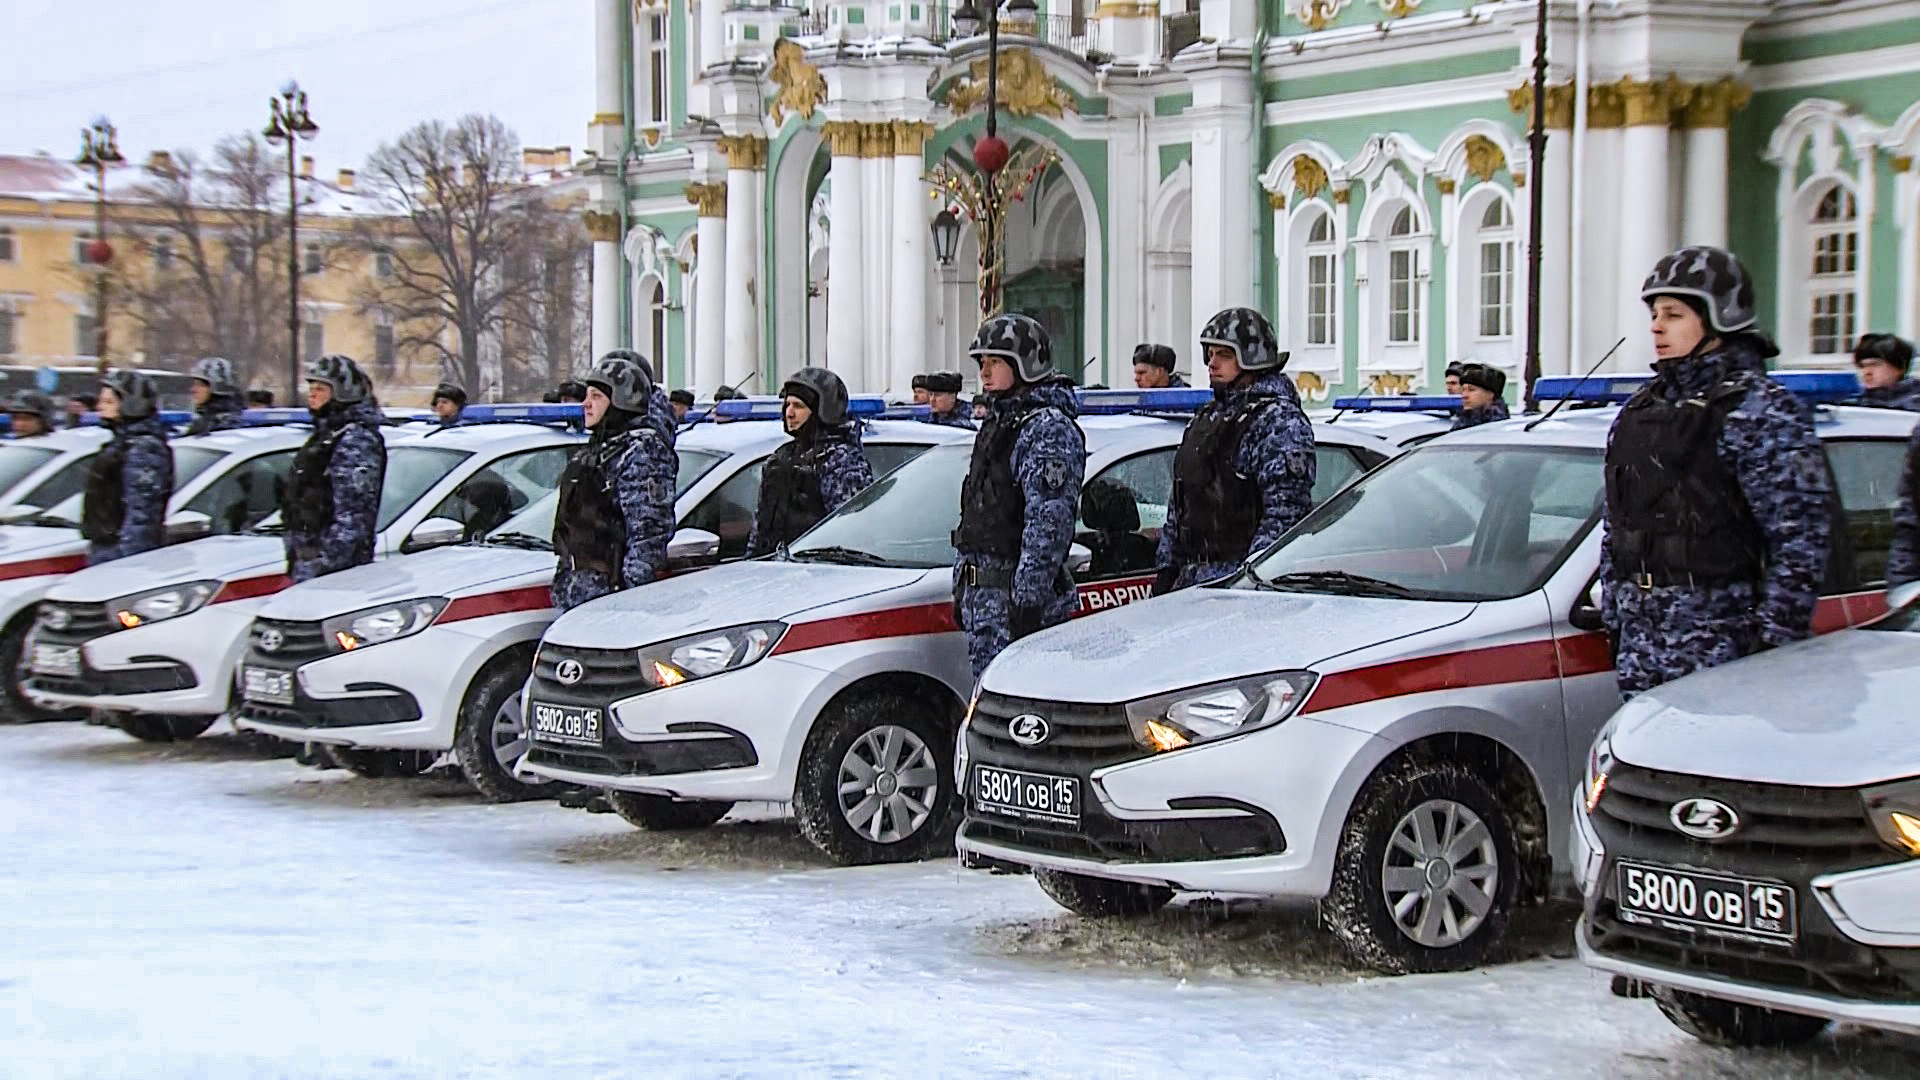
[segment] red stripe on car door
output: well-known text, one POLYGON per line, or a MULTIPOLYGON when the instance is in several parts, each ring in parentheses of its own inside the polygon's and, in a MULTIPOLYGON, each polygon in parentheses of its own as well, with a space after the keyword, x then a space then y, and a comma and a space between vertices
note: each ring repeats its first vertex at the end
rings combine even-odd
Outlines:
POLYGON ((1326 675, 1320 680, 1301 711, 1324 711, 1386 698, 1443 690, 1549 679, 1559 676, 1559 660, 1555 641, 1545 640, 1501 645, 1390 662, 1326 675))
POLYGON ((435 623, 446 623, 501 614, 549 608, 552 604, 550 585, 538 585, 498 591, 453 600, 437 619, 435 623))
POLYGON ((792 624, 773 650, 771 655, 780 655, 863 640, 952 632, 958 629, 953 620, 950 603, 942 602, 792 624))
POLYGON ((88 561, 84 555, 50 557, 0 565, 0 580, 9 580, 43 575, 71 573, 86 567, 88 561))

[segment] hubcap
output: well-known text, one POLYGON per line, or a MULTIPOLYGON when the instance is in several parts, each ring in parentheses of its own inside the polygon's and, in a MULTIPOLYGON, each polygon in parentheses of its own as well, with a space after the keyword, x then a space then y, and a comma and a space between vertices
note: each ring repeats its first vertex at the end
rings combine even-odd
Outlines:
POLYGON ((1446 948, 1460 943, 1477 931, 1490 912, 1499 886, 1497 850, 1486 824, 1468 807, 1449 800, 1430 800, 1413 809, 1396 825, 1383 860, 1383 890, 1386 904, 1401 932, 1427 948, 1446 948))
MULTIPOLYGON (((529 744, 526 728, 517 696, 504 701, 494 715, 490 741, 496 761, 508 775, 513 776, 513 767, 526 754, 529 744)), ((546 778, 514 776, 519 782, 530 785, 546 783, 546 778)))
POLYGON ((838 800, 845 820, 857 833, 877 843, 896 843, 914 834, 928 820, 938 789, 938 770, 931 751, 924 741, 905 727, 886 725, 868 730, 850 746, 839 767, 838 800))

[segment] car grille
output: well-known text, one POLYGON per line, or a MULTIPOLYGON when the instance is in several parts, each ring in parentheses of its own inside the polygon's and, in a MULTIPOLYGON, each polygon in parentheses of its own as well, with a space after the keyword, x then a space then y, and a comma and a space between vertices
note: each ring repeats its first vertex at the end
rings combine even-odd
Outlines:
POLYGON ((969 727, 969 754, 1002 766, 1083 773, 1102 767, 1146 756, 1133 737, 1123 706, 1090 705, 1025 699, 983 692, 974 706, 969 727), (1034 714, 1046 719, 1052 728, 1050 736, 1038 746, 1022 746, 1008 735, 1011 719, 1024 714, 1034 714))
POLYGON ((1887 852, 1865 811, 1858 790, 1753 783, 1651 770, 1622 763, 1610 774, 1596 813, 1633 833, 1642 830, 1725 854, 1753 853, 1770 857, 1793 856, 1833 868, 1865 856, 1884 861, 1887 852), (1741 827, 1732 837, 1710 843, 1689 839, 1674 826, 1669 815, 1674 804, 1693 797, 1709 797, 1729 805, 1740 815, 1741 827))
POLYGON ((40 620, 38 632, 41 639, 66 643, 86 642, 122 628, 113 620, 106 604, 42 601, 38 609, 40 620), (51 630, 46 623, 47 614, 55 610, 62 612, 67 617, 67 625, 59 630, 51 630))
POLYGON ((295 666, 327 656, 332 652, 325 638, 321 623, 315 622, 299 622, 264 619, 256 619, 251 626, 249 648, 256 656, 274 663, 295 666), (261 648, 262 635, 269 629, 278 631, 282 637, 281 645, 269 652, 261 648))
POLYGON ((725 732, 727 737, 631 743, 610 732, 602 750, 578 750, 535 744, 529 750, 529 760, 534 763, 577 772, 612 777, 635 777, 694 773, 755 766, 759 762, 750 740, 737 732, 725 732))
POLYGON ((1803 908, 1803 937, 1794 951, 1707 937, 1692 941, 1617 921, 1612 902, 1605 903, 1588 929, 1589 943, 1602 954, 1656 967, 1802 992, 1842 996, 1849 999, 1882 1002, 1911 1002, 1920 992, 1920 957, 1904 955, 1914 950, 1876 949, 1850 942, 1822 929, 1824 920, 1803 908))
POLYGON ((539 648, 533 672, 533 695, 538 701, 565 704, 603 705, 637 695, 651 689, 642 676, 636 649, 595 649, 548 645, 539 648), (582 677, 571 684, 562 684, 556 674, 558 666, 568 659, 578 662, 582 668, 582 677))

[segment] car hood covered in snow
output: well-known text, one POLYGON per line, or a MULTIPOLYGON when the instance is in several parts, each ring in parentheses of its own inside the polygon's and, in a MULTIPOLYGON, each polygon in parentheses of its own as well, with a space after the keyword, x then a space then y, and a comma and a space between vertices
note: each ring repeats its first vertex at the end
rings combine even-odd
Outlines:
POLYGON ((1204 684, 1280 670, 1305 669, 1347 652, 1456 623, 1473 611, 1474 604, 1231 589, 1189 589, 1058 626, 1016 643, 1000 654, 982 678, 982 689, 1005 695, 1046 700, 1116 703, 1204 684))
POLYGON ((0 527, 0 566, 27 559, 38 559, 50 556, 85 551, 86 543, 77 529, 47 526, 6 525, 0 527))
POLYGON ((259 612, 260 617, 296 621, 316 621, 386 602, 436 596, 453 597, 472 594, 506 581, 534 577, 542 588, 549 584, 555 567, 555 556, 548 552, 462 544, 402 557, 377 561, 295 585, 273 597, 259 612))
POLYGON ((282 540, 276 536, 235 535, 207 538, 195 542, 159 548, 82 570, 62 580, 50 590, 48 599, 78 602, 104 602, 130 594, 173 584, 204 580, 230 581, 266 570, 284 570, 285 554, 282 540))
POLYGON ((1645 768, 1766 783, 1811 786, 1856 786, 1920 775, 1920 727, 1914 723, 1915 702, 1920 700, 1920 633, 1850 629, 1694 674, 1639 695, 1617 714, 1611 747, 1618 760, 1645 768))
POLYGON ((591 648, 623 648, 647 645, 702 631, 756 622, 783 620, 800 613, 921 582, 928 570, 854 567, 819 563, 747 561, 672 577, 603 597, 563 614, 547 631, 544 640, 552 644, 591 648))

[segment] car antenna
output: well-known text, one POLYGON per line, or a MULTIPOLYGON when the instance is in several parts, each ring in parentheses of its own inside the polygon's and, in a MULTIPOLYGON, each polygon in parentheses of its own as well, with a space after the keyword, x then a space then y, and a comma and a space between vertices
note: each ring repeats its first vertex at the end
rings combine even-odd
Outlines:
POLYGON ((1554 403, 1546 413, 1529 423, 1523 430, 1530 432, 1540 424, 1551 418, 1573 395, 1585 381, 1623 345, 1626 339, 1624 335, 1560 397, 1554 403))

